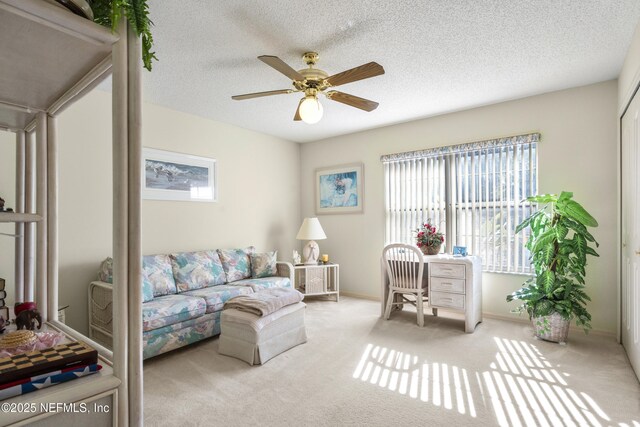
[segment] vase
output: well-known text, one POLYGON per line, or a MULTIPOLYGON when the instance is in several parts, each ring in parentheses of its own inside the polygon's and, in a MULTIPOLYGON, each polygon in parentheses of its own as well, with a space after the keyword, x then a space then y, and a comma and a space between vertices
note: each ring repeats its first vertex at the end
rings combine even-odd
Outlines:
POLYGON ((437 244, 439 245, 427 246, 423 246, 420 248, 423 254, 426 255, 435 255, 439 253, 440 252, 441 244, 437 244))
POLYGON ((532 321, 534 329, 534 333, 537 338, 547 341, 559 343, 563 344, 567 341, 571 319, 565 319, 558 313, 554 313, 548 316, 533 317, 532 321))

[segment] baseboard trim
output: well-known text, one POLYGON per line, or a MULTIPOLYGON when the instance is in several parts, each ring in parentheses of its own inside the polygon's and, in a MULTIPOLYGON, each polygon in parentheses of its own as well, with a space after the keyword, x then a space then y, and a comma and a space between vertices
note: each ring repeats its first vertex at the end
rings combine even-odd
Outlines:
MULTIPOLYGON (((526 313, 521 316, 511 316, 483 311, 482 315, 487 318, 525 324, 531 324, 526 313)), ((375 297, 373 296, 350 292, 340 291, 340 296, 344 296, 372 301, 380 302, 380 297, 375 297)), ((617 336, 616 332, 606 331, 602 330, 593 329, 589 331, 589 335, 595 335, 600 337, 611 338, 617 341, 617 336)), ((575 332, 583 332, 583 329, 573 324, 570 327, 570 331, 575 332)))
MULTIPOLYGON (((486 312, 483 312, 483 316, 489 318, 499 320, 509 321, 517 323, 527 324, 531 324, 526 314, 517 317, 498 314, 486 312)), ((593 329, 589 331, 589 335, 595 335, 601 337, 611 338, 617 341, 617 336, 616 332, 613 332, 593 329)), ((580 332, 584 333, 584 330, 573 323, 570 327, 570 332, 580 332)))
POLYGON ((380 297, 376 297, 368 295, 361 294, 350 292, 340 291, 340 296, 352 297, 354 298, 363 299, 367 300, 380 302, 380 297))
POLYGON ((483 317, 485 317, 498 320, 511 321, 517 323, 530 323, 530 322, 527 318, 523 316, 519 316, 517 317, 498 314, 487 312, 483 312, 483 317))

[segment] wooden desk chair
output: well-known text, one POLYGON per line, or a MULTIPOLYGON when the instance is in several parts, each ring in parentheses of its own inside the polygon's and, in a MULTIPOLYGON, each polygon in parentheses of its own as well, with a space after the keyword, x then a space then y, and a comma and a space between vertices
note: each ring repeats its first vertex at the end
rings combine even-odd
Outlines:
POLYGON ((389 319, 392 306, 409 303, 415 306, 417 310, 417 322, 420 327, 424 326, 424 302, 428 300, 428 295, 426 282, 423 284, 424 264, 423 254, 416 246, 404 244, 390 244, 385 247, 383 251, 383 257, 389 280, 389 291, 384 316, 385 320, 389 319), (416 300, 407 298, 406 295, 413 295, 416 300), (401 298, 394 298, 397 294, 401 295, 401 298))

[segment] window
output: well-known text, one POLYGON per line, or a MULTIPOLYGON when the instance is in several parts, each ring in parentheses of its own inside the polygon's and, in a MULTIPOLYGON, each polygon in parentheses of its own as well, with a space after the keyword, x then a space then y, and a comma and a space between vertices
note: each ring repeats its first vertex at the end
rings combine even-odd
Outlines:
POLYGON ((399 242, 414 243, 414 229, 429 219, 445 233, 446 247, 467 246, 469 254, 482 256, 484 270, 493 272, 530 273, 528 258, 529 254, 524 245, 528 236, 528 230, 515 235, 515 228, 531 211, 531 205, 520 203, 526 198, 537 193, 537 145, 539 133, 428 150, 382 156, 385 174, 386 243, 399 242))

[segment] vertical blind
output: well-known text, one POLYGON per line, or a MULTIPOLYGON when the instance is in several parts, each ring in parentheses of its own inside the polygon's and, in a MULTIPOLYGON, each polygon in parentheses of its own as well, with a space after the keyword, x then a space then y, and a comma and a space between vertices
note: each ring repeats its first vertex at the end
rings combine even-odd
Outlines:
POLYGON ((428 220, 445 233, 445 245, 450 250, 454 246, 466 246, 469 253, 482 257, 484 270, 495 272, 530 273, 528 258, 529 254, 524 245, 528 236, 528 230, 515 234, 515 227, 532 212, 530 204, 521 202, 526 198, 537 193, 537 143, 541 135, 536 133, 467 144, 382 156, 385 174, 386 243, 402 242, 415 243, 415 228, 428 220))

